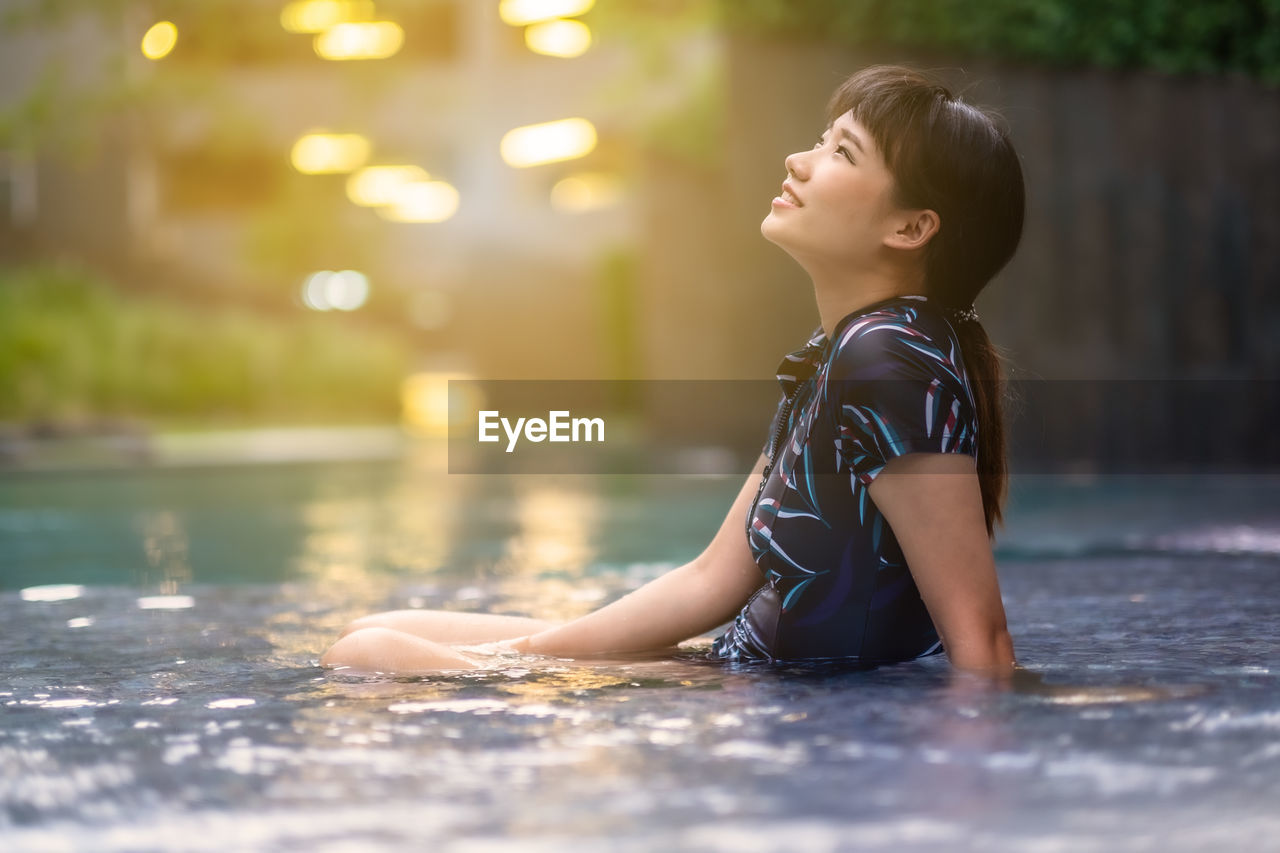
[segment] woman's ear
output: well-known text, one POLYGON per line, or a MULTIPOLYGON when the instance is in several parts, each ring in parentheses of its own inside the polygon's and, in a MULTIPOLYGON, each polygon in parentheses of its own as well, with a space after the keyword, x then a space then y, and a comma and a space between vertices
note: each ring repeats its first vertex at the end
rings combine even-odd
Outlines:
POLYGON ((896 224, 897 228, 885 240, 885 244, 889 247, 908 251, 923 248, 941 227, 940 219, 934 210, 928 209, 904 211, 896 224))

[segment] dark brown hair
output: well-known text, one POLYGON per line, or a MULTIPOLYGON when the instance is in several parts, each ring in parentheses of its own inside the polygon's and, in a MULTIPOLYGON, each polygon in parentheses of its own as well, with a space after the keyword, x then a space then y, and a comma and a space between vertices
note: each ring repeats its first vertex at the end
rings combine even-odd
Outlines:
POLYGON ((930 301, 941 306, 953 320, 975 397, 979 424, 978 468, 988 535, 994 535, 995 524, 1001 520, 1008 479, 1003 411, 1004 373, 1001 357, 977 320, 956 319, 952 314, 967 307, 1015 253, 1022 233, 1025 199, 1022 170, 1007 129, 993 113, 965 103, 937 80, 917 70, 900 66, 872 66, 853 75, 836 90, 828 106, 828 124, 848 113, 873 137, 895 182, 895 203, 904 208, 932 209, 942 224, 924 249, 925 285, 930 301))

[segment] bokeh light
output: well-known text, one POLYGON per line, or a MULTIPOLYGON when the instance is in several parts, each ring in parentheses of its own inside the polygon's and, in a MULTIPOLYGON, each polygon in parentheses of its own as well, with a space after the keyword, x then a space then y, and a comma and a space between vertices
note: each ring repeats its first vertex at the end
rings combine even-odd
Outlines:
POLYGON ((397 194, 405 184, 426 181, 429 176, 426 171, 415 165, 377 165, 363 168, 353 173, 346 182, 346 192, 349 200, 358 205, 373 207, 392 204, 397 194))
POLYGON ((322 311, 353 311, 363 306, 367 300, 370 291, 368 279, 364 274, 354 270, 331 271, 323 270, 311 274, 303 283, 301 297, 304 305, 313 310, 322 311))
POLYGON ((72 600, 81 597, 84 593, 84 586, 76 584, 50 584, 25 588, 20 591, 21 600, 29 602, 46 602, 72 600))
POLYGON ((168 21, 161 21, 152 25, 145 34, 141 42, 141 50, 144 56, 153 61, 158 60, 166 56, 172 51, 176 44, 178 33, 176 25, 168 21))
POLYGON ((553 19, 577 16, 589 11, 594 4, 594 0, 502 0, 499 7, 499 16, 504 23, 513 26, 523 26, 553 19))
POLYGON ((550 202, 554 210, 567 213, 581 213, 613 206, 621 201, 623 194, 623 185, 618 176, 604 173, 583 172, 571 175, 557 182, 552 189, 550 195, 550 202))
POLYGON ((319 33, 339 24, 368 20, 374 15, 374 5, 372 0, 295 0, 284 7, 281 14, 281 24, 285 30, 295 33, 319 33))
POLYGON ((317 55, 326 60, 363 60, 387 58, 398 52, 404 43, 404 30, 399 24, 389 21, 361 23, 342 23, 329 28, 315 37, 314 48, 317 55))
POLYGON ((390 221, 410 223, 433 223, 445 221, 453 216, 459 207, 460 199, 458 191, 449 183, 442 181, 415 181, 402 184, 396 191, 391 203, 378 209, 379 214, 390 221))
POLYGON ((474 382, 454 387, 454 411, 450 411, 449 380, 474 380, 473 376, 460 372, 437 371, 416 373, 406 377, 401 384, 402 425, 412 434, 428 437, 447 437, 451 420, 455 424, 465 424, 473 420, 484 405, 483 396, 474 382))
POLYGON ((298 171, 307 174, 326 174, 350 172, 362 166, 368 159, 371 147, 369 140, 360 134, 334 134, 317 132, 307 134, 298 139, 291 150, 291 162, 298 171))
POLYGON ((500 152, 503 159, 508 165, 520 168, 583 157, 595 149, 597 138, 595 127, 588 120, 581 118, 571 118, 561 120, 519 127, 507 132, 500 142, 500 152))
POLYGON ((586 25, 576 20, 552 20, 528 26, 525 31, 525 43, 529 50, 539 54, 564 58, 572 58, 582 55, 590 48, 592 41, 591 29, 586 25))

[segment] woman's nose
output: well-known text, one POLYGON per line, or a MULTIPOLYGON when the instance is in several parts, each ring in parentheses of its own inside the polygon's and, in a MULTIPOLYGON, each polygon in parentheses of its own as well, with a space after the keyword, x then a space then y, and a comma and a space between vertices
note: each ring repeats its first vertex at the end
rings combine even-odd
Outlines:
POLYGON ((809 152, 796 152, 786 157, 784 161, 785 168, 789 174, 794 175, 803 181, 807 176, 805 155, 809 152))

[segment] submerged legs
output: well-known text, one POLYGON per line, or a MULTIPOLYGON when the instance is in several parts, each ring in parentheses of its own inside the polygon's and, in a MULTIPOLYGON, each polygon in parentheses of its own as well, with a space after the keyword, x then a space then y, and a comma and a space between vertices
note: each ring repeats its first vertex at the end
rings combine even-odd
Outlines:
POLYGON ((354 620, 344 630, 339 639, 321 658, 320 665, 364 671, 407 673, 441 670, 476 669, 480 665, 448 644, 480 644, 526 636, 554 627, 557 623, 523 617, 430 610, 399 610, 375 614, 354 620))
POLYGON ((341 637, 320 659, 321 666, 344 667, 364 671, 407 673, 452 669, 476 669, 477 664, 448 646, 407 633, 384 627, 369 627, 356 630, 341 637))

